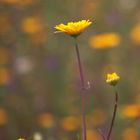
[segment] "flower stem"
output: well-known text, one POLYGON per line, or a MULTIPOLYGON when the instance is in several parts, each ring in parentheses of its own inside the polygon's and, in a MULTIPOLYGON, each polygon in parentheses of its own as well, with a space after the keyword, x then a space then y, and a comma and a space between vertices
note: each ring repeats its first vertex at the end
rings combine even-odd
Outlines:
POLYGON ((77 58, 78 62, 79 72, 80 72, 81 84, 82 90, 85 90, 85 84, 83 72, 82 67, 80 56, 80 54, 77 42, 75 39, 75 46, 77 58))
POLYGON ((79 70, 81 82, 82 92, 83 90, 81 97, 81 101, 82 113, 82 117, 83 131, 83 140, 86 140, 86 120, 85 105, 85 92, 84 92, 86 88, 85 89, 85 84, 83 72, 81 62, 79 50, 78 45, 76 39, 75 40, 75 46, 76 52, 78 63, 79 70))
POLYGON ((97 129, 98 133, 99 133, 103 140, 107 140, 106 139, 101 129, 97 129))
POLYGON ((115 102, 113 114, 112 119, 109 130, 107 137, 107 140, 109 140, 111 135, 111 134, 114 124, 116 116, 117 109, 118 103, 118 94, 116 90, 115 95, 115 102))

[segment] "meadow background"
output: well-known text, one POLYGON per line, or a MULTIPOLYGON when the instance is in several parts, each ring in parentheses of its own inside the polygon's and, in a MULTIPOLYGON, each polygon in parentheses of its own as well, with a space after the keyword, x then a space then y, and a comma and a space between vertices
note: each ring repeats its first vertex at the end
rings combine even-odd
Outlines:
POLYGON ((70 21, 78 21, 84 19, 88 19, 94 23, 78 38, 78 40, 86 81, 90 81, 91 87, 86 96, 87 130, 87 140, 102 140, 97 130, 99 127, 106 134, 112 115, 114 100, 114 91, 105 81, 106 77, 106 73, 113 72, 117 72, 121 79, 117 87, 119 94, 119 104, 117 116, 112 136, 112 140, 140 140, 140 0, 0 0, 0 33, 1 37, 0 42, 0 140, 15 140, 20 137, 24 137, 27 140, 40 140, 41 135, 43 140, 77 140, 81 133, 81 115, 79 85, 80 83, 76 55, 74 45, 74 40, 70 37, 64 34, 54 34, 54 26, 61 23, 66 23, 70 21))

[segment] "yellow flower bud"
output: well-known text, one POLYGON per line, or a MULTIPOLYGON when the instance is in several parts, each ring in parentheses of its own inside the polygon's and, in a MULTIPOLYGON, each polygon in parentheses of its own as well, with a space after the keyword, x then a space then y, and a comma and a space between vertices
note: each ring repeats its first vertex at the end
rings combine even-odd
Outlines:
POLYGON ((111 85, 113 86, 117 86, 116 85, 118 82, 120 78, 115 72, 111 74, 107 74, 107 77, 106 82, 111 85))

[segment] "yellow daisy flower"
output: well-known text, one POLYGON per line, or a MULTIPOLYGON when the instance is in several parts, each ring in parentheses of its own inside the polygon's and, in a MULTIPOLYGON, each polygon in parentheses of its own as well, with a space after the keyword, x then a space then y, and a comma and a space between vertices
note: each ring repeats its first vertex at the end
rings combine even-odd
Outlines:
POLYGON ((63 32, 73 37, 76 37, 80 35, 85 29, 86 28, 91 24, 91 23, 93 23, 88 20, 80 20, 82 21, 74 22, 69 22, 66 24, 62 24, 62 23, 54 27, 54 28, 58 30, 59 31, 57 31, 54 33, 63 32))
POLYGON ((118 82, 120 78, 115 72, 111 74, 107 74, 107 77, 106 82, 113 86, 115 86, 118 82))

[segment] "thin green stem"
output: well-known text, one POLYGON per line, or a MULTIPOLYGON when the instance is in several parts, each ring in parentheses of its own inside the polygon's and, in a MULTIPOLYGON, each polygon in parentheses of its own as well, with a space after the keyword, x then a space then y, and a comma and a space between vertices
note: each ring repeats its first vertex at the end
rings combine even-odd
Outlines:
POLYGON ((107 137, 107 140, 110 140, 111 133, 113 128, 116 116, 117 109, 118 103, 118 94, 116 90, 115 95, 115 102, 113 114, 110 126, 107 137))
POLYGON ((85 105, 85 91, 86 87, 85 89, 85 83, 84 78, 83 71, 81 63, 80 54, 78 46, 76 39, 75 40, 75 46, 76 52, 78 63, 79 70, 81 82, 81 86, 83 91, 81 96, 81 100, 82 112, 82 117, 83 131, 83 140, 86 140, 86 136, 87 138, 86 133, 86 120, 85 105))

